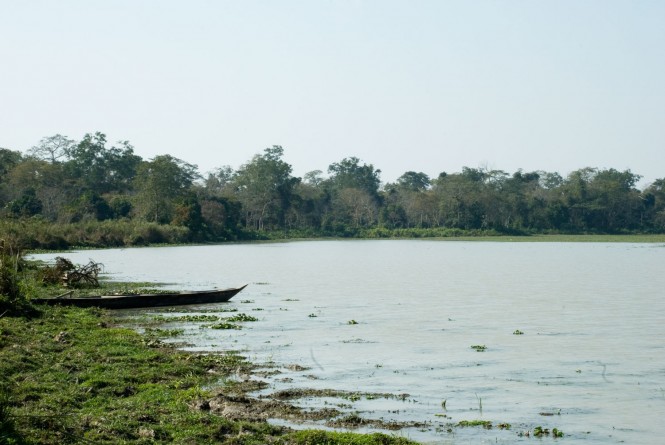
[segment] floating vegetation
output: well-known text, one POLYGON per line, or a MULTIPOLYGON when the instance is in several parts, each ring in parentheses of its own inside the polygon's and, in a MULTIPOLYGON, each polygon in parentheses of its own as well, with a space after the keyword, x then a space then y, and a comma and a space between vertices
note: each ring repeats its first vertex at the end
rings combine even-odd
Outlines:
POLYGON ((491 429, 495 426, 500 429, 505 430, 511 430, 511 424, 507 423, 500 423, 494 426, 491 421, 485 420, 463 420, 457 423, 457 427, 482 427, 486 429, 491 429))
POLYGON ((254 301, 252 300, 241 300, 240 304, 241 303, 246 304, 254 303, 254 301))
POLYGON ((238 312, 238 308, 224 308, 208 309, 190 308, 180 307, 155 308, 154 310, 166 313, 219 313, 238 312))
POLYGON ((482 427, 486 429, 491 429, 492 427, 492 423, 491 421, 483 420, 463 420, 457 423, 458 428, 459 427, 482 427))
POLYGON ((308 317, 313 318, 319 317, 317 316, 319 315, 312 313, 308 315, 308 317))
POLYGON ((262 311, 265 309, 261 308, 254 308, 251 310, 256 311, 262 311))
POLYGON ((299 301, 301 300, 297 299, 288 298, 281 301, 286 301, 290 302, 295 301, 299 301))
POLYGON ((144 335, 151 337, 168 338, 176 337, 184 333, 184 329, 162 329, 146 328, 144 331, 144 335))
POLYGON ((524 332, 518 329, 519 330, 515 330, 513 333, 513 335, 524 335, 524 332))
POLYGON ((304 367, 300 365, 296 364, 292 364, 285 367, 291 371, 299 372, 304 371, 309 369, 311 368, 304 367))
POLYGON ((292 388, 279 391, 267 396, 260 396, 266 398, 271 398, 275 400, 290 400, 315 397, 329 397, 338 398, 354 402, 364 399, 368 400, 387 399, 400 400, 404 401, 411 395, 404 393, 400 394, 386 393, 356 392, 352 392, 340 390, 328 389, 304 389, 292 388))
POLYGON ((231 322, 254 322, 258 321, 258 318, 242 313, 241 313, 234 316, 227 318, 226 321, 231 322))
POLYGON ((356 320, 352 319, 347 322, 348 325, 355 325, 359 324, 356 320))
POLYGON ((487 350, 487 347, 484 345, 473 345, 470 347, 478 352, 483 352, 487 350))
POLYGON ((219 323, 207 326, 207 327, 211 329, 228 330, 239 330, 243 328, 239 325, 228 322, 222 322, 220 323, 219 323))
POLYGON ((195 315, 171 316, 167 317, 160 315, 153 317, 154 321, 168 322, 212 322, 220 320, 220 317, 213 315, 195 315))
POLYGON ((549 436, 550 434, 555 438, 559 438, 563 437, 564 433, 556 428, 553 428, 551 433, 549 429, 541 427, 542 426, 536 426, 533 431, 533 435, 534 437, 538 437, 549 436))
POLYGON ((153 288, 133 287, 113 287, 115 288, 105 289, 103 288, 88 292, 88 296, 95 296, 110 295, 121 296, 150 295, 173 295, 179 293, 179 291, 153 288))

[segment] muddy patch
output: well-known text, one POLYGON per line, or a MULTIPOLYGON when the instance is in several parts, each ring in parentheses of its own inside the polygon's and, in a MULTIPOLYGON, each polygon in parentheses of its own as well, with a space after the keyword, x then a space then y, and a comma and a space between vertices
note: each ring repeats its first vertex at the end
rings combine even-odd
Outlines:
POLYGON ((405 400, 408 394, 366 393, 352 392, 329 389, 287 389, 254 397, 249 394, 265 389, 268 385, 264 382, 255 380, 249 380, 232 384, 219 391, 212 399, 198 400, 192 405, 193 409, 208 411, 231 420, 255 422, 267 422, 272 419, 276 419, 297 424, 312 422, 332 428, 347 429, 369 428, 394 431, 406 428, 423 428, 430 425, 422 422, 403 422, 387 421, 380 419, 368 419, 361 417, 357 412, 351 413, 331 407, 315 408, 305 408, 295 405, 292 401, 307 398, 336 398, 354 401, 362 398, 371 399, 383 398, 405 400))

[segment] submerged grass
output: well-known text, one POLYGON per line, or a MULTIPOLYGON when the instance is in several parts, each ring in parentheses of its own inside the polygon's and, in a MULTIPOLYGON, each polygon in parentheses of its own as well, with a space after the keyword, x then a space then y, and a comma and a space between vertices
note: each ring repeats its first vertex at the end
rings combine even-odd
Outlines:
POLYGON ((114 319, 106 312, 94 309, 50 307, 30 318, 0 316, 0 444, 94 443, 98 444, 189 443, 252 444, 270 443, 281 444, 408 444, 408 440, 381 435, 362 435, 314 431, 296 432, 262 422, 246 422, 234 421, 194 407, 196 401, 209 395, 207 388, 227 385, 225 377, 248 365, 244 357, 234 353, 219 355, 198 355, 161 347, 161 343, 153 340, 157 334, 174 335, 178 332, 153 330, 147 338, 130 329, 116 327, 114 319))

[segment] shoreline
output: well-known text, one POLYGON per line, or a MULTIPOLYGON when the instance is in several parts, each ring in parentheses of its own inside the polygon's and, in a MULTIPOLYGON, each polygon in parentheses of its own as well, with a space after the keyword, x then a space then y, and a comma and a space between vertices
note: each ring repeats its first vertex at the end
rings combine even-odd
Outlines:
POLYGON ((140 334, 134 330, 123 327, 111 313, 102 310, 53 307, 40 309, 41 314, 30 319, 0 317, 0 343, 2 380, 0 404, 1 443, 50 443, 57 442, 133 443, 241 443, 236 440, 243 436, 243 443, 305 444, 314 436, 330 444, 384 444, 407 445, 415 442, 381 433, 359 434, 311 430, 300 431, 268 424, 269 413, 279 414, 292 419, 322 419, 337 413, 330 411, 317 414, 296 407, 284 401, 254 399, 246 395, 257 389, 257 381, 233 381, 230 376, 240 371, 246 372, 257 366, 236 353, 200 354, 184 352, 162 341, 168 333, 153 329, 140 334))

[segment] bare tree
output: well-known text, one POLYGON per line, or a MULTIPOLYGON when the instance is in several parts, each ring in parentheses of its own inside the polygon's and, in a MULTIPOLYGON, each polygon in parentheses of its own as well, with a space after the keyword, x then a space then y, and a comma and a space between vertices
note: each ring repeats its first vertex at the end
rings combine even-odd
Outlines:
POLYGON ((68 157, 71 151, 77 142, 57 133, 56 135, 42 138, 37 146, 33 146, 27 153, 39 159, 47 161, 51 163, 56 163, 62 158, 68 157))

